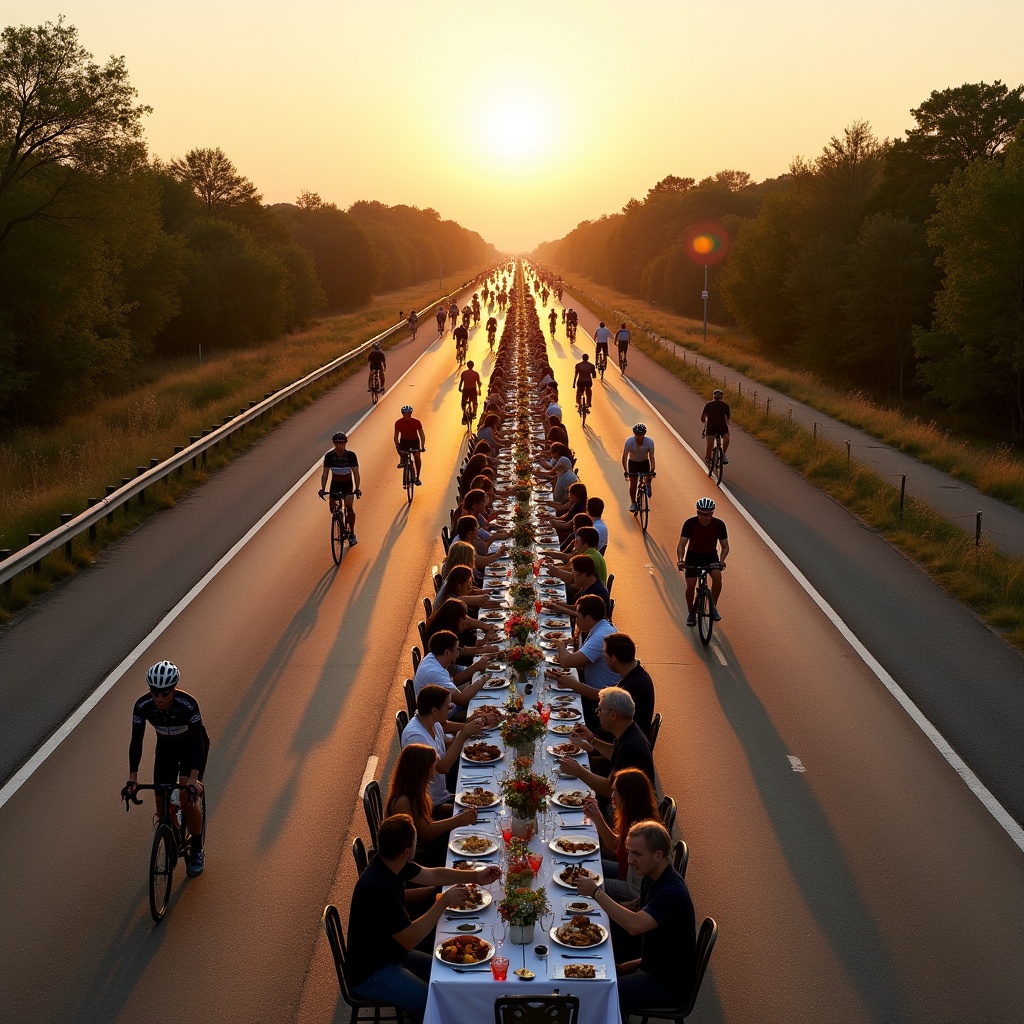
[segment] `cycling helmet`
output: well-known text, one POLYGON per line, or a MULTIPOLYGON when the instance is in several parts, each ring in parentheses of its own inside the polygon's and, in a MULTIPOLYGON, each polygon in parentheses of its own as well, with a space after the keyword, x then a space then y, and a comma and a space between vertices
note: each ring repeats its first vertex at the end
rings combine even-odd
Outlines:
POLYGON ((163 691, 169 691, 177 685, 180 675, 179 671, 175 665, 169 661, 165 660, 157 663, 150 668, 147 673, 147 683, 152 690, 163 691))
POLYGON ((381 346, 379 342, 375 342, 373 345, 373 349, 376 351, 380 351, 381 350, 381 346))
POLYGON ((724 397, 724 392, 720 389, 715 389, 713 393, 713 397, 717 399, 724 397))
POLYGON ((332 442, 347 442, 347 435, 343 432, 338 431, 334 434, 332 438, 332 442))
POLYGON ((401 412, 404 414, 408 413, 412 413, 413 409, 412 405, 406 405, 402 407, 401 412))
POLYGON ((647 430, 645 423, 637 423, 633 428, 633 433, 638 434, 646 434, 647 430))
POLYGON ((712 498, 702 497, 696 501, 695 505, 697 512, 713 512, 717 506, 712 498))

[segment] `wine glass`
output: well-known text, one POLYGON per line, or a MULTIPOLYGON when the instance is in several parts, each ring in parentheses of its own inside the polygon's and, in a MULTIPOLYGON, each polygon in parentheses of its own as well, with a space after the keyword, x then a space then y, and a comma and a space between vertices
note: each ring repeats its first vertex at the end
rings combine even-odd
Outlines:
POLYGON ((508 922, 498 913, 493 931, 493 935, 495 942, 495 947, 498 951, 504 946, 507 936, 508 922))

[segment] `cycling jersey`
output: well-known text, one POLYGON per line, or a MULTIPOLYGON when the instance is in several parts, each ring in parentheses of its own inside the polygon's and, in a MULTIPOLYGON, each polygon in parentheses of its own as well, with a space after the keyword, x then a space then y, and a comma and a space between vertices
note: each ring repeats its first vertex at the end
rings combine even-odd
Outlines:
POLYGON ((463 325, 456 327, 453 333, 456 343, 468 344, 468 329, 463 325))
POLYGON ((323 461, 323 467, 330 470, 330 494, 348 494, 354 491, 352 468, 358 467, 358 461, 355 453, 349 450, 339 453, 333 448, 325 454, 323 461))
POLYGON ((375 350, 370 352, 368 359, 369 369, 376 370, 382 370, 386 368, 386 358, 384 352, 375 350))
POLYGON ((728 404, 721 400, 715 399, 704 406, 701 419, 706 422, 707 434, 729 434, 729 426, 730 408, 728 404))
POLYGON ((701 524, 697 516, 694 516, 684 522, 680 535, 688 540, 685 553, 685 563, 691 565, 706 565, 717 559, 719 542, 728 539, 727 529, 723 521, 714 517, 706 524, 701 524))
POLYGON ((464 396, 476 395, 479 389, 481 382, 481 378, 479 373, 475 369, 471 370, 467 369, 460 375, 460 379, 464 396))
POLYGON ((596 345, 607 353, 607 349, 608 343, 611 338, 611 331, 606 327, 599 327, 595 333, 594 337, 596 345))
POLYGON ((645 436, 642 443, 637 444, 635 436, 631 435, 626 441, 624 445, 624 452, 631 467, 633 463, 645 463, 649 466, 650 456, 654 454, 654 444, 653 439, 645 436))
POLYGON ((575 368, 575 378, 580 386, 590 386, 593 380, 596 371, 594 365, 588 361, 580 361, 575 368))
MULTIPOLYGON (((157 756, 166 761, 169 752, 172 760, 176 758, 182 774, 189 774, 193 768, 198 768, 201 778, 209 745, 209 739, 202 721, 199 705, 195 698, 183 690, 176 689, 170 706, 164 711, 157 710, 152 694, 148 692, 138 699, 133 707, 132 730, 129 751, 129 774, 136 774, 141 760, 146 722, 152 724, 157 735, 157 756)), ((157 778, 157 782, 175 779, 157 778)))
POLYGON ((627 348, 631 340, 631 335, 629 331, 625 329, 621 329, 616 333, 615 338, 616 342, 619 348, 627 348))
POLYGON ((422 425, 419 420, 411 416, 407 418, 404 416, 395 422, 395 430, 398 434, 401 441, 418 441, 419 433, 422 429, 422 425))
POLYGON ((491 317, 487 322, 486 326, 488 332, 495 332, 498 326, 497 321, 495 317, 491 317))

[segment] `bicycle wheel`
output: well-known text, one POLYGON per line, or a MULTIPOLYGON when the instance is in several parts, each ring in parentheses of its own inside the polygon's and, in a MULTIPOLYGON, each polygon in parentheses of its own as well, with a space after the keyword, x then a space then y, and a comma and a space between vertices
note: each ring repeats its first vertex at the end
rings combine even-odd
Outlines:
POLYGON ((377 404, 382 393, 382 390, 379 383, 379 379, 375 378, 371 387, 371 396, 372 404, 376 405, 377 404))
POLYGON ((332 515, 331 524, 331 547, 333 560, 336 565, 341 563, 344 552, 344 533, 341 515, 340 511, 332 515))
POLYGON ((723 453, 720 446, 716 445, 712 452, 712 461, 709 475, 715 480, 717 484, 721 483, 723 472, 723 453))
POLYGON ((410 455, 404 466, 403 473, 403 481, 407 494, 407 500, 411 505, 415 489, 415 475, 412 460, 410 455))
POLYGON ((696 612, 698 629, 701 641, 705 647, 709 645, 712 635, 714 622, 712 616, 713 605, 710 591, 706 584, 701 584, 698 590, 694 607, 696 612))
POLYGON ((604 377, 606 362, 606 358, 602 353, 597 362, 597 367, 600 378, 603 382, 604 377))
POLYGON ((644 482, 642 480, 638 482, 637 495, 638 517, 643 532, 646 532, 649 518, 649 503, 644 482))
POLYGON ((171 892, 174 866, 176 859, 176 843, 173 831, 169 825, 162 821, 154 835, 150 866, 149 893, 151 914, 155 922, 159 922, 165 914, 171 892))

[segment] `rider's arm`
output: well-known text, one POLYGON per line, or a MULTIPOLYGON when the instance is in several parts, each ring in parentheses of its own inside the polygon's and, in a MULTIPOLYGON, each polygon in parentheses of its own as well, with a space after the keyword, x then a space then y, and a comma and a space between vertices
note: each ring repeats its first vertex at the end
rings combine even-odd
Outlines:
POLYGON ((138 770, 142 754, 145 729, 145 721, 136 711, 133 715, 132 729, 129 750, 129 774, 128 778, 130 782, 137 782, 138 770))
POLYGON ((329 468, 326 466, 324 466, 321 477, 319 490, 325 490, 327 481, 329 476, 329 468))
POLYGON ((685 554, 689 541, 690 540, 682 535, 681 534, 678 542, 676 551, 677 559, 677 563, 683 563, 685 560, 685 554))
POLYGON ((356 491, 360 490, 360 473, 358 465, 351 467, 353 479, 353 486, 356 491))
POLYGON ((729 552, 729 543, 727 538, 723 538, 720 543, 720 553, 719 560, 724 566, 729 552))
POLYGON ((421 449, 425 449, 425 435, 423 430, 421 426, 418 432, 419 441, 419 445, 421 449))

